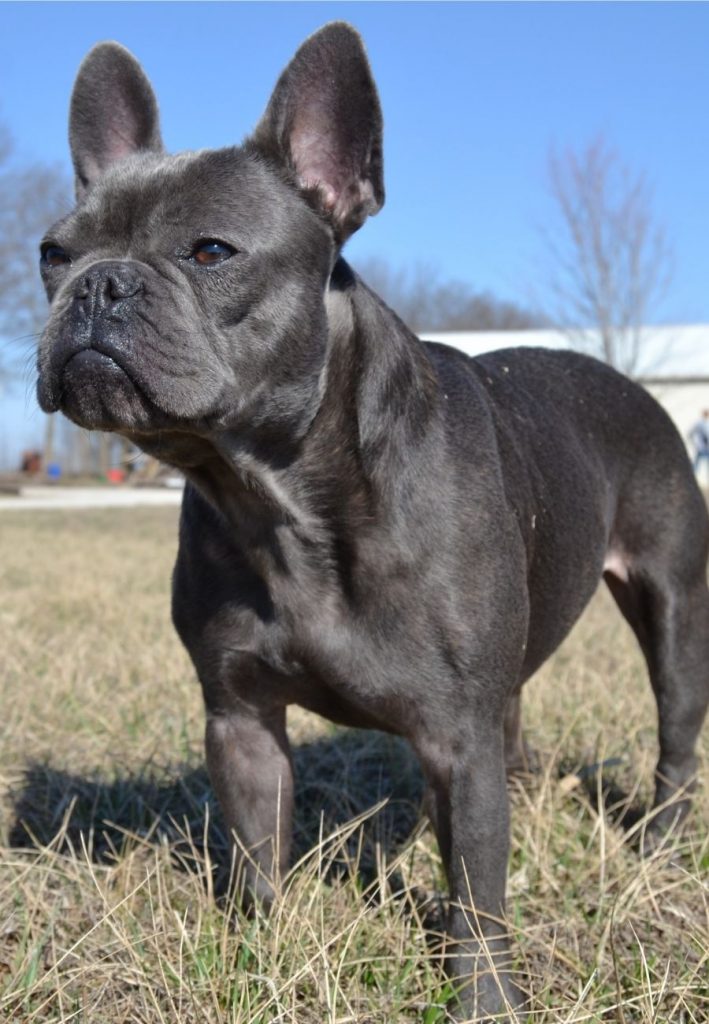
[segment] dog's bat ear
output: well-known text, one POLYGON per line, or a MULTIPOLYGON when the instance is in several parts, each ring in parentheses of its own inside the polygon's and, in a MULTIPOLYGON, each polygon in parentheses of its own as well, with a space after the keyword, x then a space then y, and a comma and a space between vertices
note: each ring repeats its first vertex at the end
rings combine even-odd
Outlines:
POLYGON ((299 185, 331 223, 338 241, 342 242, 360 226, 368 216, 378 212, 384 201, 381 110, 376 89, 361 39, 352 27, 342 22, 332 22, 304 42, 280 77, 265 113, 250 141, 264 155, 287 167, 299 185))
POLYGON ((69 129, 69 139, 74 167, 77 199, 81 199, 86 191, 111 164, 141 150, 162 151, 157 102, 150 84, 140 65, 128 50, 116 42, 104 42, 93 47, 80 66, 71 98, 69 129))

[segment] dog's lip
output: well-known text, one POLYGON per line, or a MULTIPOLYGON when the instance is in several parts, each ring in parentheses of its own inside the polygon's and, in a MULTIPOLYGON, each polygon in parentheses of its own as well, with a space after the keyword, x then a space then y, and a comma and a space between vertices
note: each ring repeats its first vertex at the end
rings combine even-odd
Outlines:
POLYGON ((61 368, 61 372, 65 372, 71 364, 78 360, 82 362, 95 362, 98 364, 109 362, 113 364, 120 369, 123 369, 112 355, 101 351, 96 348, 91 347, 89 348, 83 348, 71 354, 61 368))
POLYGON ((134 377, 119 360, 114 353, 96 345, 92 345, 80 349, 70 354, 61 367, 59 373, 63 383, 67 380, 65 376, 74 363, 89 368, 93 365, 98 370, 114 372, 118 371, 129 380, 132 386, 142 394, 142 390, 136 383, 134 377))
POLYGON ((119 373, 128 380, 133 388, 145 399, 147 398, 143 391, 136 383, 133 377, 113 354, 94 346, 79 349, 79 350, 71 354, 62 366, 60 371, 61 379, 61 395, 60 404, 65 399, 67 380, 66 374, 70 373, 72 365, 82 368, 95 369, 102 372, 119 373))

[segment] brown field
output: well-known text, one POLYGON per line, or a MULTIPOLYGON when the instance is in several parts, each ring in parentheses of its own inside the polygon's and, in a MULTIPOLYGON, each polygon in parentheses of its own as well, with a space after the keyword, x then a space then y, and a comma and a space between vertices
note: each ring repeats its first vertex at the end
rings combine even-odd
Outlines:
MULTIPOLYGON (((0 1021, 111 1024, 276 1024, 385 1024, 444 1021, 447 992, 435 939, 443 886, 436 844, 420 816, 419 772, 405 745, 388 737, 340 730, 296 710, 290 718, 298 775, 295 867, 272 916, 247 919, 225 912, 213 892, 227 844, 203 766, 201 694, 169 620, 169 579, 176 543, 176 509, 6 514, 0 518, 0 790, 0 1021)), ((604 802, 599 764, 607 761, 605 778, 641 805, 650 793, 656 743, 653 699, 634 640, 605 592, 600 593, 572 635, 526 690, 528 737, 540 756, 540 771, 528 783, 512 783, 513 830, 508 909, 522 970, 534 994, 533 1022, 706 1023, 709 1019, 709 802, 706 783, 699 789, 689 827, 669 855, 642 862, 604 802)), ((709 728, 702 741, 706 776, 709 728)))

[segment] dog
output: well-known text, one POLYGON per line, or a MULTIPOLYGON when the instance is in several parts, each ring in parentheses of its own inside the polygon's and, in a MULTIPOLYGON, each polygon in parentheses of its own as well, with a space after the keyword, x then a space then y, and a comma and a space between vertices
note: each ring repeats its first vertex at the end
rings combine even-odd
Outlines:
POLYGON ((70 103, 70 143, 76 178, 77 208, 49 230, 41 246, 41 271, 52 308, 38 351, 38 399, 45 412, 60 410, 82 427, 117 432, 184 473, 186 482, 173 586, 173 619, 204 688, 208 771, 231 833, 247 900, 270 903, 288 866, 293 798, 292 764, 285 724, 287 705, 295 703, 337 722, 405 735, 420 758, 427 785, 426 805, 438 840, 450 888, 446 960, 459 990, 459 1013, 489 1016, 524 1008, 525 998, 512 974, 504 911, 509 827, 505 769, 525 761, 519 711, 521 685, 561 643, 604 577, 644 651, 658 708, 660 750, 650 837, 661 837, 686 816, 697 766, 695 747, 709 699, 709 594, 706 581, 709 523, 682 441, 664 411, 643 389, 600 362, 570 351, 511 349, 471 359, 445 345, 421 343, 343 261, 342 245, 384 202, 381 110, 366 55, 356 31, 336 21, 308 38, 282 73, 260 123, 241 146, 173 155, 163 153, 156 100, 139 63, 117 43, 96 45, 80 67, 70 103))

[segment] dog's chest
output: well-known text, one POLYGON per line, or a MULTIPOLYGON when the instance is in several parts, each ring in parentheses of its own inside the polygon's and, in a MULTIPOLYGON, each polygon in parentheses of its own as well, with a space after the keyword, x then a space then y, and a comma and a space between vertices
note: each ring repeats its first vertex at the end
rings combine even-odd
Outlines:
MULTIPOLYGON (((441 565, 442 553, 426 555, 398 545, 390 533, 373 530, 352 543, 346 562, 309 549, 287 562, 288 570, 268 578, 274 613, 270 623, 257 622, 251 635, 277 695, 287 703, 296 703, 342 724, 371 727, 413 735, 420 729, 421 715, 441 728, 452 728, 470 697, 470 688, 486 675, 487 644, 494 643, 498 662, 510 661, 501 685, 514 679, 523 644, 525 609, 503 582, 490 594, 464 585, 468 572, 458 564, 458 575, 441 565), (503 617, 507 637, 520 636, 501 653, 493 634, 503 617)), ((287 555, 291 550, 285 539, 280 549, 287 555)))
POLYGON ((449 655, 454 642, 443 652, 442 636, 451 634, 451 615, 444 616, 443 600, 432 591, 426 565, 406 557, 391 540, 385 545, 374 534, 361 539, 361 546, 351 543, 346 555, 331 543, 319 544, 289 528, 276 531, 276 543, 248 548, 248 573, 241 559, 230 560, 216 537, 213 544, 198 542, 198 558, 181 561, 201 568, 193 574, 177 567, 175 621, 202 677, 217 674, 244 699, 295 703, 344 724, 406 729, 420 690, 445 687, 450 673, 449 655))

